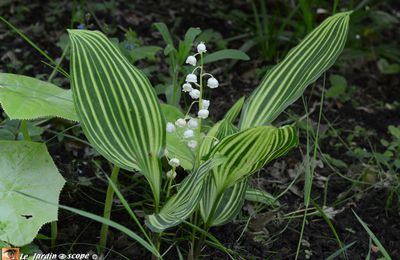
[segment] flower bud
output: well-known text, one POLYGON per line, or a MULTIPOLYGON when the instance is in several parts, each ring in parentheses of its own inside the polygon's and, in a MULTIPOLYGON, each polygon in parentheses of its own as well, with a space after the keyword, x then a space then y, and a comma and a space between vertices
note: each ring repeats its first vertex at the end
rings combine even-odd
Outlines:
POLYGON ((182 85, 182 91, 185 92, 189 92, 193 89, 191 84, 190 83, 186 83, 182 85))
POLYGON ((175 179, 175 178, 177 174, 175 171, 171 170, 166 173, 167 178, 172 179, 170 178, 174 179, 175 179))
POLYGON ((183 137, 186 138, 190 138, 194 136, 194 131, 189 129, 185 131, 184 130, 183 137))
POLYGON ((169 133, 171 133, 175 131, 176 129, 174 124, 170 122, 167 122, 166 127, 166 131, 169 133))
POLYGON ((197 77, 196 75, 191 73, 192 74, 188 74, 186 77, 186 82, 198 83, 197 82, 197 77))
POLYGON ((175 125, 177 125, 179 127, 184 127, 186 124, 186 120, 181 118, 180 118, 176 120, 175 125))
POLYGON ((198 111, 198 117, 204 119, 206 119, 208 117, 209 113, 210 112, 206 109, 202 109, 198 111))
POLYGON ((206 48, 205 44, 202 42, 201 42, 197 45, 197 49, 198 53, 205 53, 207 51, 206 48))
POLYGON ((193 66, 196 66, 197 61, 195 56, 188 56, 186 60, 186 64, 189 64, 193 66))
POLYGON ((203 99, 202 102, 202 109, 208 109, 210 105, 210 101, 205 99, 203 99))
POLYGON ((171 158, 169 161, 169 165, 173 167, 178 167, 180 164, 180 160, 176 158, 171 158))
POLYGON ((189 148, 194 149, 197 147, 197 141, 193 140, 190 140, 187 145, 188 145, 189 148))
POLYGON ((198 128, 198 120, 195 118, 191 118, 188 122, 188 126, 189 128, 194 129, 198 128))
POLYGON ((209 78, 207 82, 207 85, 208 87, 213 89, 218 87, 219 83, 216 79, 212 77, 213 78, 209 78))
POLYGON ((189 93, 190 96, 194 99, 198 99, 200 96, 200 91, 196 89, 192 89, 189 93))

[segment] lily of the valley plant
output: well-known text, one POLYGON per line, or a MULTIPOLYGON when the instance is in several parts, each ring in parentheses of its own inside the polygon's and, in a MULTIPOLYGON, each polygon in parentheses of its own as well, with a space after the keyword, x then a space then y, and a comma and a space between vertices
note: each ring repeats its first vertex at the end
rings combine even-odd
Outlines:
MULTIPOLYGON (((291 125, 276 127, 272 124, 282 111, 300 97, 307 86, 314 81, 333 64, 342 50, 346 40, 350 13, 339 13, 327 19, 290 52, 284 60, 269 71, 258 87, 249 97, 238 100, 226 114, 224 118, 210 126, 209 111, 215 108, 212 100, 204 99, 211 91, 224 91, 215 75, 208 74, 202 60, 210 52, 205 43, 198 43, 195 53, 187 57, 186 64, 194 69, 186 78, 181 90, 193 100, 187 111, 182 111, 176 107, 164 104, 158 99, 150 82, 142 72, 130 64, 115 46, 100 31, 78 30, 69 30, 70 42, 72 47, 70 69, 73 103, 77 118, 88 140, 97 151, 117 167, 130 171, 140 172, 147 181, 153 195, 152 213, 148 214, 145 223, 153 233, 153 240, 146 234, 147 241, 140 242, 158 250, 164 231, 180 224, 196 226, 207 232, 211 227, 231 222, 242 208, 247 192, 255 191, 249 187, 249 177, 271 161, 285 154, 298 144, 297 130, 291 125), (177 175, 181 175, 182 182, 177 183, 177 175)), ((190 256, 196 259, 200 254, 205 238, 203 233, 193 228, 190 256)), ((20 76, 13 75, 14 82, 1 82, 0 92, 17 84, 20 76)), ((3 106, 11 118, 14 111, 8 110, 7 103, 3 98, 3 106)), ((62 113, 44 115, 65 117, 62 113)))

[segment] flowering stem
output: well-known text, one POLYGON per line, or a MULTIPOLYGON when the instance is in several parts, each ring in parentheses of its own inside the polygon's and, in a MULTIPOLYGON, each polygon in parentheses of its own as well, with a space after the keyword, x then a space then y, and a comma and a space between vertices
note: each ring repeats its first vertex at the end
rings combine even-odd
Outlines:
POLYGON ((189 108, 186 113, 184 118, 186 118, 188 116, 193 105, 199 101, 194 101, 190 104, 189 108))
MULTIPOLYGON (((166 199, 168 199, 170 195, 171 187, 172 186, 173 174, 172 174, 169 179, 168 184, 166 196, 166 199)), ((177 167, 172 167, 172 172, 175 172, 176 168, 177 167)))
MULTIPOLYGON (((199 106, 198 110, 199 112, 202 107, 203 93, 203 53, 200 53, 200 71, 199 82, 200 84, 199 89, 200 87, 199 106)), ((198 130, 197 128, 198 136, 198 144, 202 143, 201 142, 200 138, 201 134, 202 122, 202 118, 198 118, 198 130)), ((200 163, 200 145, 198 145, 197 149, 197 153, 195 165, 197 167, 199 167, 200 163)))

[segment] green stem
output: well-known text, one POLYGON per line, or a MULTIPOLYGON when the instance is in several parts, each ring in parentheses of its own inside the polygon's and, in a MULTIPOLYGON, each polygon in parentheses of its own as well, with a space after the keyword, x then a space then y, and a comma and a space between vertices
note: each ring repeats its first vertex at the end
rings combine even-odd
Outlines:
POLYGON ((21 131, 23 135, 25 141, 31 141, 31 136, 30 138, 29 132, 27 126, 27 122, 26 120, 22 120, 21 123, 21 131))
MULTIPOLYGON (((207 233, 210 228, 211 228, 215 213, 219 205, 219 203, 224 193, 223 191, 222 191, 218 193, 218 194, 209 215, 206 223, 205 224, 204 229, 207 233)), ((206 234, 202 233, 196 244, 194 248, 193 258, 194 260, 199 258, 201 253, 201 250, 205 241, 206 236, 204 235, 206 234)))
POLYGON ((58 233, 58 225, 57 221, 54 221, 50 223, 51 225, 51 247, 52 249, 55 248, 56 244, 56 241, 58 233))
MULTIPOLYGON (((159 252, 160 250, 160 244, 162 233, 153 233, 153 243, 155 246, 157 251, 159 252)), ((152 260, 158 260, 159 258, 153 254, 152 256, 152 260)))
MULTIPOLYGON (((110 219, 111 215, 112 204, 114 196, 114 191, 111 185, 109 184, 108 186, 105 203, 103 215, 104 218, 109 219, 110 219)), ((99 248, 100 246, 100 251, 102 251, 106 248, 108 231, 109 226, 105 224, 103 224, 101 228, 100 239, 99 248)), ((112 183, 117 184, 118 180, 119 171, 119 167, 115 166, 114 165, 111 176, 112 183)))
POLYGON ((48 79, 48 83, 49 81, 50 83, 55 76, 59 70, 60 68, 60 66, 63 60, 64 59, 69 48, 69 43, 68 43, 65 48, 62 54, 62 55, 58 61, 57 61, 56 65, 48 79))
MULTIPOLYGON (((200 89, 199 106, 198 110, 200 110, 202 107, 203 93, 203 53, 200 53, 200 66, 199 85, 200 89)), ((198 143, 197 153, 195 165, 196 168, 199 167, 200 163, 200 140, 202 124, 202 119, 200 118, 197 120, 199 121, 198 128, 198 138, 199 136, 198 143)))
POLYGON ((167 200, 169 198, 172 185, 172 179, 173 181, 172 175, 171 178, 169 178, 167 190, 166 197, 167 200))

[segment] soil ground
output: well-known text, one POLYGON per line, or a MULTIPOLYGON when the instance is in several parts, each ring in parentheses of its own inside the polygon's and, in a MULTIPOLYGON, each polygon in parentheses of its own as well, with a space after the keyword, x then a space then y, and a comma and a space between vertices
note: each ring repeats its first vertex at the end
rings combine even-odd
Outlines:
MULTIPOLYGON (((366 187, 353 187, 352 183, 336 175, 327 167, 317 169, 317 180, 313 188, 313 197, 320 206, 323 202, 324 187, 321 183, 329 176, 326 205, 334 205, 340 212, 333 218, 332 222, 344 245, 357 241, 348 251, 348 259, 365 259, 369 248, 369 237, 353 214, 353 210, 367 223, 394 259, 400 259, 400 222, 399 207, 395 200, 389 208, 386 204, 388 193, 383 189, 372 189, 362 192, 366 187), (343 193, 350 190, 349 200, 338 200, 343 193)), ((182 35, 191 26, 206 29, 211 28, 219 32, 226 38, 243 33, 232 21, 221 18, 221 14, 236 9, 252 13, 247 3, 240 1, 213 1, 206 3, 199 1, 136 1, 132 4, 117 0, 117 7, 111 12, 103 11, 97 12, 97 19, 105 21, 112 27, 120 26, 133 28, 146 44, 165 46, 161 38, 152 27, 152 23, 162 21, 171 26, 177 22, 176 35, 182 35)), ((330 72, 339 73, 346 78, 349 84, 357 86, 351 102, 324 102, 324 115, 329 121, 334 122, 336 128, 345 129, 342 133, 344 139, 358 125, 377 133, 369 140, 374 143, 387 134, 387 125, 400 125, 400 108, 389 109, 381 104, 389 104, 400 100, 399 77, 382 75, 373 61, 365 60, 344 71, 335 65, 330 72)), ((261 236, 246 230, 241 237, 248 213, 255 209, 252 204, 246 204, 243 213, 234 223, 214 228, 213 233, 224 245, 251 259, 293 259, 297 247, 302 218, 295 218, 289 221, 280 218, 285 214, 301 209, 303 204, 302 191, 304 178, 300 177, 290 191, 280 198, 281 208, 273 212, 267 208, 265 229, 268 234, 261 236)), ((65 139, 61 142, 50 142, 49 147, 50 152, 65 178, 69 181, 62 194, 60 203, 98 214, 102 214, 102 203, 107 184, 98 177, 98 171, 89 163, 93 157, 82 143, 65 139), (82 180, 90 180, 90 186, 82 186, 82 180)), ((48 1, 19 1, 18 5, 26 5, 28 11, 22 11, 23 15, 16 15, 16 4, 9 4, 2 7, 2 15, 30 36, 33 41, 43 48, 53 57, 59 57, 62 51, 56 45, 60 37, 70 25, 71 4, 52 4, 48 1), (46 21, 46 16, 37 14, 46 13, 56 5, 59 9, 53 22, 46 21)), ((218 110, 212 111, 212 118, 221 118, 235 100, 250 93, 257 85, 256 69, 275 62, 261 60, 256 49, 251 49, 248 54, 252 57, 252 61, 240 63, 232 68, 230 75, 223 75, 219 81, 229 83, 223 90, 214 92, 211 98, 218 110)), ((50 73, 51 69, 41 62, 42 57, 19 37, 0 24, 0 70, 6 72, 21 73, 31 76, 50 73)), ((59 225, 59 246, 55 250, 61 252, 68 250, 79 252, 93 250, 98 242, 99 224, 61 210, 59 225)), ((281 193, 293 179, 293 174, 301 163, 300 151, 305 150, 303 146, 261 171, 252 182, 273 194, 281 193)), ((312 251, 311 259, 324 259, 339 248, 331 229, 320 216, 309 217, 305 230, 300 258, 305 259, 304 249, 312 251)), ((120 233, 110 230, 109 246, 113 247, 108 259, 122 259, 116 252, 124 255, 131 259, 149 259, 151 255, 120 233)), ((334 148, 333 140, 322 139, 323 152, 351 164, 353 160, 346 158, 344 150, 334 148)), ((134 224, 117 204, 112 216, 114 220, 134 229, 134 224)), ((305 96, 311 97, 309 105, 319 101, 322 80, 318 80, 316 89, 306 91, 305 96)), ((227 256, 209 247, 205 252, 208 259, 227 259, 227 256)), ((291 113, 304 114, 303 103, 297 102, 290 109, 291 113)), ((138 179, 124 173, 120 183, 129 183, 138 179)), ((136 194, 126 194, 128 200, 133 201, 144 188, 137 187, 136 194)), ((53 120, 49 128, 54 129, 67 122, 53 120)), ((355 140, 360 147, 368 148, 368 142, 361 138, 355 140)), ((177 259, 176 252, 171 251, 165 259, 177 259)), ((50 249, 44 240, 38 244, 45 251, 50 249)), ((400 32, 396 30, 387 34, 388 40, 400 32)), ((116 30, 113 36, 122 37, 121 30, 116 30)), ((44 227, 41 232, 49 235, 49 227, 44 227)), ((355 168, 351 177, 358 176, 359 172, 355 168)), ((101 162, 105 171, 109 171, 106 163, 101 162)), ((236 48, 240 46, 234 43, 228 47, 236 48)), ((43 137, 52 138, 52 134, 47 133, 43 137)), ((379 254, 373 253, 371 258, 376 259, 379 254)), ((310 116, 316 120, 317 112, 310 116)), ((166 73, 167 68, 159 66, 166 73)))

